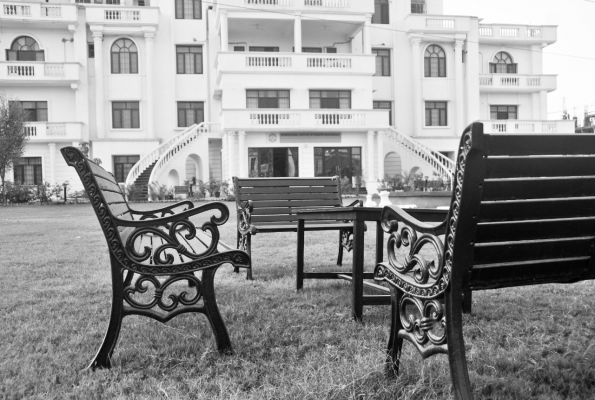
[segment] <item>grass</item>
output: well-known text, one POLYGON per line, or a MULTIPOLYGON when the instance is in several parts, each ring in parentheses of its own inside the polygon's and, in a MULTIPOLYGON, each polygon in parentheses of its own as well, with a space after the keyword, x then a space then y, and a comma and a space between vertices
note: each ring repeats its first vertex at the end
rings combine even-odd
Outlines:
MULTIPOLYGON (((452 399, 448 360, 442 355, 422 361, 411 344, 405 343, 401 375, 396 379, 384 377, 383 364, 389 325, 389 306, 365 307, 363 325, 351 320, 349 284, 337 281, 306 281, 304 291, 295 293, 296 234, 271 234, 254 237, 253 245, 254 282, 233 273, 228 265, 219 269, 216 282, 218 302, 236 352, 231 356, 221 356, 215 351, 213 337, 203 315, 181 315, 165 325, 139 316, 125 317, 112 370, 83 371, 101 342, 108 318, 111 290, 107 245, 90 205, 0 207, 0 273, 2 277, 2 301, 0 316, 0 399, 358 399, 452 399)), ((479 399, 592 399, 595 388, 595 288, 592 281, 569 285, 550 285, 474 293, 473 315, 464 317, 467 358, 475 397, 479 399)), ((306 265, 318 269, 331 268, 336 258, 337 233, 314 232, 306 234, 306 265)), ((222 230, 222 239, 228 243, 235 242, 235 212, 222 230)), ((372 269, 374 229, 367 230, 366 269, 372 269)), ((348 253, 344 268, 349 271, 352 257, 348 253)))

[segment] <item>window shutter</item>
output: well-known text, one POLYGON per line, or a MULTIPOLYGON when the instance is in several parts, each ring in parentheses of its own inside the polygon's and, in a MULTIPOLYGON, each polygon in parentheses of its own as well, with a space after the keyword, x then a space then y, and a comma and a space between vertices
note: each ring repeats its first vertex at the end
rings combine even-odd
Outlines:
POLYGON ((389 7, 388 3, 381 5, 381 23, 384 24, 389 24, 389 7))

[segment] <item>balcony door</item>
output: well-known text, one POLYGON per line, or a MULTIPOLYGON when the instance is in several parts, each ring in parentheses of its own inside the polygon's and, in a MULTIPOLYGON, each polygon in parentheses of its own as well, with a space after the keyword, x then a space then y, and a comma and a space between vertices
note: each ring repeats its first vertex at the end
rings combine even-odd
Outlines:
POLYGON ((362 174, 361 165, 361 147, 324 148, 320 147, 314 149, 315 159, 315 177, 334 176, 338 176, 342 178, 346 177, 351 180, 352 178, 362 174))

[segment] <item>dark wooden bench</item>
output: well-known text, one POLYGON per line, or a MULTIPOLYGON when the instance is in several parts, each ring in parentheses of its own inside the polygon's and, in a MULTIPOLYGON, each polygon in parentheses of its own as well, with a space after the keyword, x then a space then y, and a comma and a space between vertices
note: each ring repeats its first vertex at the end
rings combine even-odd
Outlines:
POLYGON ((458 399, 472 399, 462 331, 463 292, 550 283, 571 283, 595 278, 595 135, 566 134, 496 135, 483 134, 483 124, 475 123, 466 129, 461 138, 451 205, 447 219, 437 226, 425 224, 408 215, 404 210, 394 206, 383 208, 383 229, 390 234, 387 246, 388 261, 375 266, 375 279, 390 283, 392 299, 392 320, 388 348, 388 366, 397 373, 403 339, 414 344, 424 359, 439 352, 448 354, 455 394, 458 399), (408 254, 399 258, 398 248, 408 254), (431 255, 436 262, 429 262, 431 255))
MULTIPOLYGON (((223 264, 231 264, 235 267, 250 268, 250 257, 245 251, 232 249, 219 240, 219 227, 228 220, 229 210, 223 203, 211 203, 195 208, 193 202, 185 201, 150 211, 138 211, 130 208, 120 188, 112 174, 85 157, 76 147, 65 147, 60 150, 67 163, 76 169, 85 188, 106 238, 110 255, 113 295, 110 319, 103 343, 88 368, 110 367, 112 355, 117 342, 123 318, 129 315, 142 315, 164 323, 182 313, 195 312, 205 314, 214 334, 218 351, 228 353, 232 351, 228 333, 217 307, 213 283, 216 270, 223 264), (202 213, 211 215, 201 227, 195 227, 189 218, 202 213)), ((84 254, 80 258, 84 263, 84 254)))
MULTIPOLYGON (((297 232, 297 216, 292 212, 292 208, 342 207, 342 200, 339 176, 320 178, 243 178, 233 177, 236 197, 237 213, 237 248, 244 250, 251 255, 251 248, 252 236, 261 233, 286 232, 297 232)), ((345 221, 329 220, 306 224, 305 231, 312 231, 339 230, 339 245, 337 265, 342 266, 343 248, 351 252, 353 227, 351 222, 345 221)), ((356 200, 348 206, 361 205, 361 201, 356 200)), ((252 270, 248 269, 247 278, 252 279, 252 270)))

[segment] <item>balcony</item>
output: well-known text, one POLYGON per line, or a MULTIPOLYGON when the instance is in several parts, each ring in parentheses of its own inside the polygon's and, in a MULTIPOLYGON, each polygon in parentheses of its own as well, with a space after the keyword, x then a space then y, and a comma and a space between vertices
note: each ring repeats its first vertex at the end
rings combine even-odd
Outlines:
POLYGON ((574 120, 547 120, 543 121, 539 120, 484 120, 479 122, 483 123, 484 127, 484 133, 509 133, 529 134, 533 133, 540 134, 548 133, 557 134, 574 134, 575 130, 574 120))
POLYGON ((64 27, 77 22, 77 8, 76 4, 42 3, 29 3, 9 1, 0 1, 0 19, 4 27, 17 27, 23 23, 33 23, 38 27, 54 27, 61 25, 64 27))
POLYGON ((141 34, 144 27, 157 27, 159 23, 159 9, 156 7, 126 7, 114 5, 98 6, 85 8, 86 14, 86 20, 89 25, 102 25, 106 32, 117 34, 141 34))
POLYGON ((521 25, 497 24, 479 24, 479 39, 480 43, 494 43, 539 44, 544 43, 551 44, 557 41, 557 30, 556 26, 543 26, 521 25))
POLYGON ((219 72, 218 83, 221 78, 221 74, 228 73, 248 73, 261 72, 265 74, 277 73, 282 74, 293 74, 300 73, 343 75, 375 75, 375 55, 343 54, 287 53, 231 52, 219 52, 215 65, 219 72))
POLYGON ((27 122, 24 127, 24 129, 30 141, 63 141, 68 142, 77 141, 82 139, 82 123, 76 122, 27 122))
POLYGON ((499 92, 503 93, 532 92, 545 91, 550 92, 556 90, 557 86, 557 75, 529 75, 507 74, 481 74, 479 77, 480 92, 499 92))
POLYGON ((79 71, 80 64, 75 62, 65 63, 33 62, 21 62, 9 61, 11 62, 2 61, 0 64, 0 83, 3 85, 24 85, 47 86, 65 86, 77 84, 80 80, 79 71))
POLYGON ((374 2, 358 0, 228 0, 217 5, 217 9, 226 8, 232 11, 249 9, 253 9, 257 11, 264 10, 268 10, 314 12, 322 12, 327 13, 331 12, 342 13, 374 14, 374 2))
POLYGON ((406 17, 407 28, 409 32, 426 33, 446 33, 469 32, 471 25, 471 17, 465 16, 450 16, 440 15, 418 14, 411 14, 406 17))
POLYGON ((310 109, 304 110, 290 109, 275 111, 269 109, 255 110, 222 110, 222 130, 254 131, 263 132, 304 131, 334 131, 338 132, 375 130, 388 129, 389 123, 389 115, 387 110, 345 110, 323 109, 310 109))

